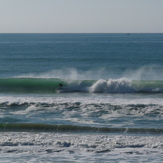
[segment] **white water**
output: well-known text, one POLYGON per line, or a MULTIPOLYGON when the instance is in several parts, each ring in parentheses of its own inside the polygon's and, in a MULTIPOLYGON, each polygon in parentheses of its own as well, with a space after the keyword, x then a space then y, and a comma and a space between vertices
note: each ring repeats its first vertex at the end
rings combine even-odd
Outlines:
POLYGON ((105 92, 108 93, 106 92, 113 93, 129 93, 134 92, 133 88, 131 86, 131 81, 125 79, 113 80, 101 80, 103 79, 99 80, 88 89, 90 92, 95 93, 101 93, 105 92))
POLYGON ((78 102, 84 104, 97 104, 104 103, 114 105, 127 105, 134 104, 132 105, 142 104, 146 105, 153 104, 163 105, 162 94, 148 94, 150 95, 144 94, 98 94, 94 93, 90 94, 80 93, 70 93, 72 94, 67 93, 63 93, 61 94, 27 94, 24 96, 21 94, 11 94, 13 95, 7 94, 1 94, 0 97, 0 103, 8 103, 9 105, 14 103, 21 104, 26 102, 29 103, 45 103, 49 104, 56 103, 56 104, 63 103, 74 103, 78 102))
POLYGON ((83 162, 83 163, 90 162, 150 162, 150 161, 154 162, 161 163, 163 158, 163 136, 152 136, 116 135, 90 134, 75 134, 41 133, 10 133, 6 132, 1 134, 0 145, 1 148, 0 153, 1 162, 18 162, 16 163, 25 162, 31 162, 35 163, 40 162, 72 162, 76 163, 83 162))
POLYGON ((163 103, 162 99, 162 95, 153 95, 120 94, 105 94, 71 93, 67 93, 63 94, 57 94, 39 95, 35 94, 35 96, 29 94, 23 97, 21 95, 7 96, 0 96, 1 114, 0 113, 1 123, 9 122, 12 123, 37 123, 56 124, 81 125, 85 126, 104 127, 116 127, 120 128, 124 127, 137 128, 162 128, 163 103))

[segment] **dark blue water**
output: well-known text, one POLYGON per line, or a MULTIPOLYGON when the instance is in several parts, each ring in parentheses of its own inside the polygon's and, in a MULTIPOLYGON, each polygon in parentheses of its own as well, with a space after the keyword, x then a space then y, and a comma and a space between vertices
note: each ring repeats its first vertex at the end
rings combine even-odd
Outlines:
POLYGON ((162 54, 163 48, 163 34, 132 34, 128 35, 124 34, 0 34, 0 51, 1 55, 0 66, 0 77, 11 77, 19 75, 24 75, 30 73, 41 73, 57 69, 72 68, 83 72, 92 70, 96 71, 100 69, 104 69, 107 77, 121 75, 126 71, 138 69, 144 66, 154 65, 154 67, 158 71, 163 68, 161 67, 163 58, 162 54))

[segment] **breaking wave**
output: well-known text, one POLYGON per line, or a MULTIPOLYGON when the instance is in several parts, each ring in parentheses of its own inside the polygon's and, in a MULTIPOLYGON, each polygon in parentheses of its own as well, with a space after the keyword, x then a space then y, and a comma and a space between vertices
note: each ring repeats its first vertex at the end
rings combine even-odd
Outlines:
POLYGON ((34 93, 57 93, 75 92, 96 93, 163 93, 163 81, 161 80, 129 80, 124 78, 116 79, 110 79, 106 80, 102 79, 96 80, 68 80, 57 78, 7 78, 3 78, 5 79, 0 79, 0 92, 27 93, 25 92, 34 93))

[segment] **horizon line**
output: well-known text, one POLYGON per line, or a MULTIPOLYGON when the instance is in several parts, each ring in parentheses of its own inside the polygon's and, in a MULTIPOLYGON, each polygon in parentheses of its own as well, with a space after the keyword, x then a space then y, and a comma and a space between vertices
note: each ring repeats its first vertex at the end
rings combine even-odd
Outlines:
POLYGON ((163 34, 163 32, 0 32, 0 34, 163 34))

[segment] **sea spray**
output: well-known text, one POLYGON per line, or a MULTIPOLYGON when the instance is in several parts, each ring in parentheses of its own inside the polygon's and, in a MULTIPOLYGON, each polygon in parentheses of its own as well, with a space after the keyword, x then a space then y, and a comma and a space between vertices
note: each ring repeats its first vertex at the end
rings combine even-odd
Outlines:
POLYGON ((110 77, 111 77, 108 72, 109 71, 104 68, 92 69, 84 71, 83 70, 79 70, 75 68, 68 68, 64 67, 66 68, 54 69, 46 72, 38 73, 31 73, 23 75, 17 76, 14 77, 19 78, 44 78, 48 79, 53 78, 58 78, 66 80, 86 80, 84 79, 91 80, 97 80, 101 78, 106 79, 110 77))
POLYGON ((163 80, 163 74, 159 72, 163 72, 163 66, 161 65, 157 65, 151 64, 149 65, 145 65, 135 69, 131 68, 132 69, 127 69, 123 74, 122 72, 122 76, 123 76, 128 79, 133 80, 163 80))

